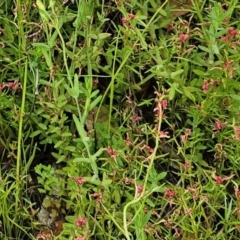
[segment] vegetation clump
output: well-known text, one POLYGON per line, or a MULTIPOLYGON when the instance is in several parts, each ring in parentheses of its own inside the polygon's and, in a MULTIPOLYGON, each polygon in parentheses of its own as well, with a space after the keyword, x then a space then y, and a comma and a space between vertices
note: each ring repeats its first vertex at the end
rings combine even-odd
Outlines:
POLYGON ((3 0, 0 4, 0 100, 0 150, 1 154, 0 175, 0 239, 11 239, 107 240, 184 239, 240 239, 240 202, 239 177, 240 159, 239 58, 240 54, 239 37, 239 0, 220 1, 206 0, 171 0, 161 1, 151 0, 129 1, 51 0, 3 0))

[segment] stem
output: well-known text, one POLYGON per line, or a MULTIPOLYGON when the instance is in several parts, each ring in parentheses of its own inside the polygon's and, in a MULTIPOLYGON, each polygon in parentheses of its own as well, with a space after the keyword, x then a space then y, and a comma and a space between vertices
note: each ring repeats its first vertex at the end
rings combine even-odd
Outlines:
MULTIPOLYGON (((16 165, 16 190, 15 205, 15 209, 17 213, 18 209, 19 199, 21 199, 20 182, 21 161, 21 157, 22 137, 23 120, 26 92, 27 72, 28 65, 28 61, 26 59, 24 69, 24 78, 22 86, 23 90, 22 97, 22 101, 20 110, 19 114, 19 118, 18 139, 18 143, 16 165)), ((18 31, 19 29, 18 38, 18 43, 19 57, 18 61, 19 67, 19 76, 22 76, 22 71, 23 71, 21 63, 21 59, 23 58, 23 51, 25 51, 26 47, 26 40, 24 35, 23 20, 23 15, 21 5, 22 7, 22 2, 21 0, 17 0, 16 4, 17 8, 17 13, 18 31)))
MULTIPOLYGON (((147 171, 144 181, 143 189, 140 195, 136 198, 126 204, 123 211, 123 225, 127 240, 131 240, 128 232, 127 215, 127 210, 131 205, 135 204, 141 200, 146 194, 146 188, 147 184, 150 174, 150 172, 154 163, 154 161, 156 157, 157 150, 159 149, 159 143, 160 137, 159 135, 162 123, 162 109, 161 105, 159 105, 160 111, 159 109, 158 120, 158 126, 155 141, 155 145, 153 153, 150 156, 150 162, 147 171)), ((135 216, 137 214, 136 212, 135 216)))
POLYGON ((20 179, 21 161, 21 153, 22 141, 22 137, 23 121, 25 104, 26 96, 27 77, 28 69, 28 62, 26 59, 24 69, 25 69, 24 74, 23 88, 22 97, 22 101, 19 116, 19 120, 18 139, 18 143, 17 154, 16 173, 16 212, 18 209, 18 200, 21 199, 20 194, 20 179))

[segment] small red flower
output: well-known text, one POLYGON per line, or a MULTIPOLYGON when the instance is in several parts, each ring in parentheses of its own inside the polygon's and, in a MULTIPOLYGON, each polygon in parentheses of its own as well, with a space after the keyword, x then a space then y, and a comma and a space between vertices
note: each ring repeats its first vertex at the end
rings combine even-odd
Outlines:
POLYGON ((234 133, 239 135, 240 133, 240 127, 236 127, 235 131, 236 132, 234 133))
POLYGON ((226 42, 230 41, 229 40, 229 37, 227 36, 222 36, 220 40, 226 42))
POLYGON ((162 107, 163 109, 167 109, 168 101, 165 99, 164 98, 161 102, 162 107))
POLYGON ((180 42, 184 42, 190 38, 189 34, 180 34, 178 39, 180 42))
POLYGON ((153 149, 149 146, 145 144, 141 147, 141 150, 144 149, 148 150, 147 151, 147 152, 152 153, 153 151, 153 149))
POLYGON ((125 142, 127 146, 133 146, 134 144, 134 143, 130 141, 130 138, 128 133, 126 133, 126 137, 125 142))
POLYGON ((109 147, 105 148, 106 152, 107 151, 111 158, 112 158, 116 159, 117 155, 113 149, 109 147))
POLYGON ((142 120, 142 117, 141 117, 136 114, 134 114, 131 118, 132 123, 137 123, 142 120))
POLYGON ((224 179, 222 177, 218 176, 216 176, 215 180, 217 184, 222 184, 224 179))
POLYGON ((86 182, 84 178, 82 177, 77 177, 71 176, 70 178, 74 180, 78 185, 82 185, 86 182))
POLYGON ((191 129, 187 128, 185 131, 185 135, 189 136, 191 133, 191 129))
POLYGON ((189 162, 185 162, 183 165, 183 166, 185 170, 189 168, 190 167, 190 163, 189 162))
POLYGON ((167 24, 167 30, 169 31, 174 29, 174 23, 171 23, 167 24))
POLYGON ((81 185, 85 183, 85 181, 83 177, 79 177, 75 179, 76 183, 81 185))
POLYGON ((238 186, 236 186, 234 187, 235 195, 238 199, 240 196, 240 192, 238 186))
POLYGON ((143 185, 139 185, 139 187, 138 185, 136 191, 138 196, 139 195, 142 193, 143 189, 143 185))
POLYGON ((159 137, 162 138, 170 138, 169 134, 168 136, 169 133, 165 131, 164 133, 164 131, 160 131, 159 137))
POLYGON ((234 61, 227 61, 226 63, 225 61, 224 67, 224 71, 230 70, 229 69, 230 67, 233 62, 234 61))
POLYGON ((202 87, 202 90, 205 94, 209 88, 209 84, 208 80, 204 80, 204 83, 202 87))
POLYGON ((85 237, 76 237, 78 238, 74 238, 74 240, 87 240, 87 238, 85 237))
POLYGON ((126 17, 122 17, 122 19, 121 20, 123 25, 125 25, 127 22, 127 18, 126 17))
POLYGON ((130 96, 126 96, 127 99, 126 102, 131 105, 135 105, 135 103, 131 98, 130 96))
POLYGON ((101 195, 98 193, 96 192, 90 195, 93 196, 95 198, 99 198, 101 195))
POLYGON ((217 130, 216 131, 220 130, 225 127, 226 124, 221 122, 220 120, 217 120, 214 125, 213 130, 217 130))
POLYGON ((173 197, 178 193, 175 191, 173 191, 167 188, 165 191, 164 196, 165 198, 169 198, 173 197))
POLYGON ((81 217, 83 218, 76 219, 75 222, 78 227, 81 227, 86 224, 87 220, 87 218, 85 217, 81 217))
POLYGON ((13 90, 16 90, 19 86, 20 88, 20 83, 19 83, 15 81, 14 82, 10 82, 5 85, 9 87, 13 90))
POLYGON ((131 20, 134 19, 135 19, 136 15, 135 15, 131 13, 128 15, 131 20))
POLYGON ((237 35, 238 35, 238 31, 234 28, 230 28, 232 29, 228 29, 228 34, 233 37, 237 35))

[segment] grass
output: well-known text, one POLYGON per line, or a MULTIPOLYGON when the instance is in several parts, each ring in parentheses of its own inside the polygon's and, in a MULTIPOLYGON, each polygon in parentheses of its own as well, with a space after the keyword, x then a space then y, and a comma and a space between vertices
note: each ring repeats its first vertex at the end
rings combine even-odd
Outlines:
POLYGON ((200 1, 133 1, 84 1, 7 0, 0 2, 0 59, 1 63, 0 86, 0 148, 1 154, 0 177, 1 202, 0 211, 0 239, 66 239, 79 240, 94 239, 99 240, 140 239, 239 239, 239 195, 239 149, 240 131, 239 108, 239 4, 237 0, 221 1, 204 0, 200 1))

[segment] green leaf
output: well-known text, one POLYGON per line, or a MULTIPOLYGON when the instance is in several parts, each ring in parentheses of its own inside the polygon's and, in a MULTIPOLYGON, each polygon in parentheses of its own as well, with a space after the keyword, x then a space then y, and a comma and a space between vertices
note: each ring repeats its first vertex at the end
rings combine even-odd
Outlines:
POLYGON ((157 175, 157 180, 159 181, 165 178, 167 174, 167 172, 163 172, 157 175))
POLYGON ((44 4, 39 0, 36 0, 36 4, 39 10, 46 11, 44 4))
POLYGON ((112 182, 112 180, 110 179, 104 179, 102 182, 102 186, 106 187, 109 186, 112 182))
POLYGON ((169 99, 170 101, 174 99, 175 95, 175 91, 176 92, 174 87, 173 86, 170 88, 169 95, 169 99))
POLYGON ((148 222, 152 214, 152 213, 151 209, 149 212, 148 210, 148 213, 144 215, 143 219, 141 223, 143 227, 146 226, 146 225, 148 222))
POLYGON ((100 101, 102 97, 103 96, 99 96, 92 102, 91 103, 89 107, 89 111, 91 111, 100 101))
POLYGON ((92 92, 90 98, 94 98, 99 92, 99 90, 96 90, 92 92))
POLYGON ((33 46, 38 48, 37 51, 40 50, 41 53, 41 49, 45 49, 50 50, 51 49, 49 45, 42 43, 38 42, 40 43, 34 43, 32 44, 33 46))
POLYGON ((147 198, 146 201, 146 202, 150 207, 154 208, 155 206, 155 205, 151 199, 147 198))
POLYGON ((40 123, 38 125, 41 129, 46 130, 47 130, 47 128, 44 124, 40 123))
POLYGON ((77 130, 79 134, 80 135, 82 140, 86 138, 87 136, 86 132, 83 125, 81 124, 79 120, 76 116, 77 115, 73 114, 73 119, 77 128, 77 130))
POLYGON ((40 15, 43 21, 47 22, 51 19, 50 16, 47 12, 44 5, 40 0, 36 0, 36 4, 39 10, 40 15))
POLYGON ((79 86, 79 79, 77 74, 75 74, 74 77, 74 83, 73 90, 75 94, 75 98, 77 99, 78 98, 80 93, 79 86))
POLYGON ((57 142, 54 146, 54 148, 58 148, 60 146, 65 142, 61 140, 57 142))
MULTIPOLYGON (((52 125, 50 125, 49 129, 50 127, 50 131, 48 132, 53 133, 58 133, 60 136, 61 132, 61 131, 60 127, 55 127, 52 125)), ((55 122, 56 122, 56 121, 55 120, 55 122)))
POLYGON ((44 197, 43 204, 44 208, 48 208, 52 206, 52 203, 50 198, 46 197, 45 199, 44 197))
POLYGON ((75 152, 76 151, 76 147, 74 146, 68 146, 64 148, 64 150, 71 151, 71 152, 75 152))
POLYGON ((98 37, 96 34, 89 34, 88 37, 95 40, 99 38, 98 37))
POLYGON ((63 137, 71 137, 72 135, 73 134, 69 132, 65 132, 60 135, 63 137))
POLYGON ((81 83, 79 86, 79 90, 80 89, 82 93, 84 93, 85 96, 89 98, 90 98, 90 95, 86 88, 83 87, 81 83))
POLYGON ((199 48, 205 52, 210 53, 211 53, 210 49, 207 48, 203 46, 199 45, 198 48, 199 48))
POLYGON ((79 94, 78 95, 78 91, 73 91, 75 90, 71 88, 66 84, 64 84, 65 89, 66 89, 70 96, 76 99, 77 99, 79 94))
POLYGON ((185 95, 186 96, 190 99, 195 102, 196 100, 193 94, 190 92, 188 87, 184 87, 184 85, 182 88, 185 95))
POLYGON ((198 69, 194 69, 193 71, 196 75, 201 76, 201 77, 206 75, 206 72, 204 72, 198 69))
POLYGON ((37 130, 33 132, 30 134, 30 137, 34 137, 40 134, 42 132, 39 130, 37 130))
POLYGON ((169 83, 171 87, 170 86, 169 96, 169 100, 171 100, 175 97, 175 93, 176 91, 181 92, 177 89, 179 88, 179 84, 177 83, 172 83, 174 84, 169 83))
POLYGON ((113 192, 113 197, 116 203, 119 204, 121 203, 121 197, 119 189, 115 189, 113 192))
POLYGON ((8 22, 9 21, 4 21, 4 29, 3 27, 4 31, 4 36, 6 34, 8 40, 13 41, 14 41, 14 34, 13 36, 14 31, 13 30, 8 22))
POLYGON ((66 158, 66 156, 64 155, 60 155, 54 152, 52 152, 52 156, 57 159, 57 163, 63 162, 66 158))
POLYGON ((212 47, 214 53, 217 55, 219 54, 219 50, 217 45, 214 44, 212 47))
POLYGON ((90 163, 91 162, 89 158, 76 158, 72 161, 75 163, 90 163))
POLYGON ((230 94, 230 97, 235 100, 240 100, 240 95, 230 94))
POLYGON ((97 38, 101 40, 111 36, 111 34, 109 33, 101 33, 97 36, 99 37, 97 38))
POLYGON ((143 34, 136 28, 135 31, 137 34, 139 38, 142 50, 143 49, 147 49, 148 46, 145 40, 145 38, 143 34))
POLYGON ((171 73, 170 76, 173 80, 174 79, 178 76, 184 72, 184 71, 185 70, 181 69, 179 70, 178 70, 174 72, 171 73))

